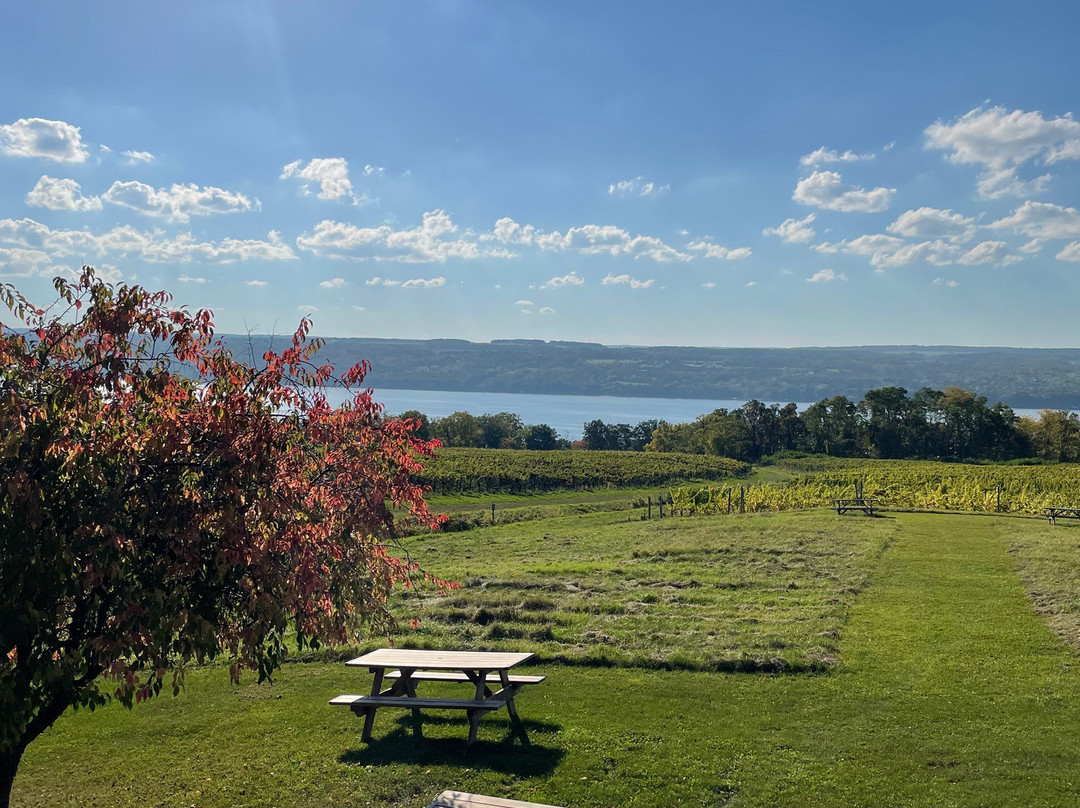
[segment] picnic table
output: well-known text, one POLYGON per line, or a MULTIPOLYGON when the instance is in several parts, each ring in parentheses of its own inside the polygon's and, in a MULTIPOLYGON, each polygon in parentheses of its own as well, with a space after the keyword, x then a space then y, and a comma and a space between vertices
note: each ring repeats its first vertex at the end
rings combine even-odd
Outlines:
POLYGON ((1080 508, 1070 507, 1054 507, 1046 507, 1042 509, 1044 515, 1048 520, 1048 524, 1056 524, 1057 518, 1073 518, 1080 519, 1080 508))
POLYGON ((873 516, 874 503, 878 500, 870 498, 853 498, 849 499, 833 499, 833 506, 839 515, 843 514, 850 510, 860 510, 869 516, 873 516))
POLYGON ((557 808, 557 806, 493 797, 482 795, 447 790, 441 793, 427 808, 557 808))
POLYGON ((374 677, 370 695, 340 695, 330 701, 331 705, 349 706, 357 716, 365 717, 361 740, 369 742, 377 708, 383 707, 411 709, 413 714, 413 731, 415 736, 421 737, 421 709, 460 709, 465 711, 470 721, 469 745, 475 742, 480 718, 487 713, 506 707, 513 728, 527 746, 528 740, 514 704, 514 698, 523 686, 543 682, 544 676, 510 674, 512 669, 534 657, 534 653, 446 651, 383 648, 363 655, 347 662, 348 667, 367 667, 374 677), (472 684, 474 693, 472 699, 419 697, 416 692, 417 683, 427 681, 472 684), (382 688, 385 680, 393 681, 387 689, 382 688))

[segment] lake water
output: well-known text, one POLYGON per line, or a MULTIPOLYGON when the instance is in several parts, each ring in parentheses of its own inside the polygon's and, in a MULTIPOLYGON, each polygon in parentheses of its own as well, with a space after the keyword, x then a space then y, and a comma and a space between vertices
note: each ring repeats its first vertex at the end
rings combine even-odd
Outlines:
MULTIPOLYGON (((383 404, 387 413, 395 414, 414 409, 424 413, 430 418, 441 418, 460 410, 476 415, 508 412, 517 414, 525 424, 549 424, 562 438, 580 440, 585 422, 597 419, 610 423, 623 423, 634 425, 642 421, 653 419, 677 423, 691 422, 700 415, 719 408, 734 409, 743 405, 746 401, 663 398, 529 394, 388 389, 380 388, 374 390, 374 399, 383 404)), ((345 391, 339 388, 327 388, 330 404, 340 404, 345 398, 345 391)), ((1038 410, 1016 410, 1017 414, 1035 416, 1038 410)), ((811 404, 803 402, 796 402, 800 412, 811 404)))

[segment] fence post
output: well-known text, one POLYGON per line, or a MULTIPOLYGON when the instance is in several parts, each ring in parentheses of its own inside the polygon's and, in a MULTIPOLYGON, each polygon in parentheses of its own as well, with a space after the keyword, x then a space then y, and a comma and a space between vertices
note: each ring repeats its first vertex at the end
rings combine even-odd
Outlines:
POLYGON ((647 500, 648 518, 651 519, 652 507, 652 502, 651 495, 649 495, 647 500))
POLYGON ((740 485, 740 495, 739 510, 740 514, 745 514, 745 487, 740 485))
POLYGON ((729 488, 727 491, 727 513, 729 516, 732 512, 732 489, 729 488))
POLYGON ((495 503, 491 503, 491 523, 494 524, 495 522, 495 512, 496 508, 495 503))

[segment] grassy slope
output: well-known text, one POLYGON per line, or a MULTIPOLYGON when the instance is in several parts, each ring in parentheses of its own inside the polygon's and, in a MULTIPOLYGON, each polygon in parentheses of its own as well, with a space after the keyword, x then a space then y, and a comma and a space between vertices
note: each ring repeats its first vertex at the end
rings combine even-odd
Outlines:
MULTIPOLYGON (((275 687, 229 687, 224 670, 195 671, 183 697, 157 699, 129 713, 121 709, 67 715, 29 751, 15 788, 15 805, 421 806, 446 786, 575 806, 729 805, 734 806, 1060 806, 1080 803, 1080 678, 1076 650, 1057 639, 1030 607, 1015 568, 1019 542, 1043 540, 1048 529, 1033 521, 903 514, 888 518, 900 529, 852 614, 839 647, 845 666, 826 676, 730 674, 541 666, 549 682, 526 691, 518 700, 535 744, 529 751, 508 750, 503 715, 482 721, 481 742, 463 756, 464 723, 458 717, 427 720, 424 742, 412 741, 400 716, 380 714, 371 746, 359 743, 359 720, 326 707, 327 697, 363 687, 367 677, 337 664, 288 665, 275 687)), ((819 513, 811 517, 830 530, 837 517, 819 513)), ((778 524, 746 518, 747 525, 778 524)))
POLYGON ((728 518, 628 520, 622 514, 598 514, 500 526, 472 532, 420 537, 411 541, 411 552, 426 570, 463 584, 451 597, 430 601, 419 631, 406 633, 400 640, 429 646, 535 650, 543 659, 706 669, 798 669, 831 667, 836 656, 836 638, 877 557, 896 531, 890 520, 822 520, 818 514, 806 513, 766 514, 747 519, 728 518))

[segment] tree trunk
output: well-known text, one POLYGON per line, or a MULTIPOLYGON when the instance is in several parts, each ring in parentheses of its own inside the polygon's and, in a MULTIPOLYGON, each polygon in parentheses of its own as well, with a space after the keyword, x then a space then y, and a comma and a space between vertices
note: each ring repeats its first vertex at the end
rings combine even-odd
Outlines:
POLYGON ((0 752, 0 808, 9 808, 11 792, 14 780, 23 752, 23 747, 7 752, 0 752))

